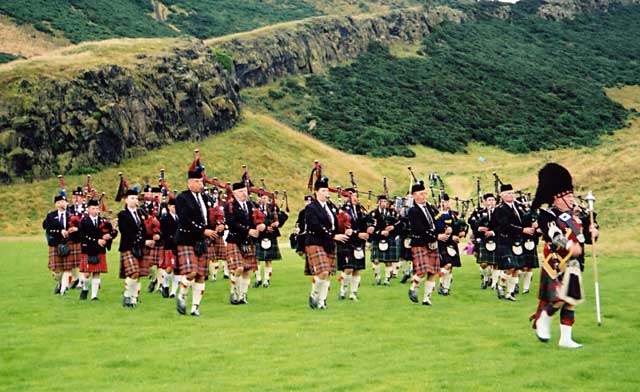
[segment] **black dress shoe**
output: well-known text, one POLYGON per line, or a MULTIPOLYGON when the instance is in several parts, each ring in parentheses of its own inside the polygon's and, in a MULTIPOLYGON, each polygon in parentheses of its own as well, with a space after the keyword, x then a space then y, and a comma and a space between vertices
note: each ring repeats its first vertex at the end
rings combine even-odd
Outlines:
POLYGON ((91 298, 91 301, 99 301, 99 298, 98 297, 95 297, 91 298))
POLYGON ((61 282, 57 282, 57 283, 54 290, 54 295, 56 295, 60 294, 61 286, 61 282))
POLYGON ((163 298, 169 298, 169 287, 162 287, 162 289, 161 293, 163 298))
POLYGON ((400 281, 401 284, 403 284, 407 282, 409 280, 410 276, 409 274, 405 274, 400 281))
POLYGON ((88 296, 88 290, 82 290, 80 294, 79 300, 81 300, 86 301, 88 296))
POLYGON ((262 282, 261 280, 256 280, 254 283, 253 288, 257 288, 261 286, 262 282))
POLYGON ((416 292, 415 290, 409 289, 408 294, 409 298, 412 302, 417 303, 419 302, 417 297, 416 292))
POLYGON ((444 290, 442 286, 440 284, 437 291, 439 295, 444 295, 442 296, 446 295, 444 290))
POLYGON ((237 297, 235 293, 231 293, 230 296, 230 304, 234 305, 238 305, 239 303, 237 297))
POLYGON ((426 300, 422 302, 422 305, 427 306, 432 306, 432 304, 430 300, 426 300))
POLYGON ((223 279, 229 279, 229 275, 225 274, 223 275, 223 279))
POLYGON ((123 304, 122 302, 123 307, 130 307, 131 305, 131 301, 130 297, 123 296, 123 304))
POLYGON ((519 293, 519 283, 516 283, 514 290, 514 293, 517 294, 519 293))
POLYGON ((79 282, 79 279, 76 279, 71 283, 70 288, 70 289, 74 289, 78 286, 79 282))
POLYGON ((481 289, 483 289, 483 290, 487 288, 488 286, 488 281, 484 281, 484 279, 481 284, 481 289))
POLYGON ((524 296, 524 294, 528 294, 530 291, 528 289, 524 289, 522 293, 524 296))
POLYGON ((502 286, 498 285, 497 288, 497 293, 498 299, 504 299, 505 297, 504 288, 503 290, 502 286))
POLYGON ((155 280, 150 282, 148 287, 147 289, 149 293, 152 293, 153 292, 157 281, 156 282, 155 280))
POLYGON ((313 309, 316 309, 318 306, 318 304, 315 299, 311 296, 309 296, 309 307, 313 309))
POLYGON ((170 294, 169 297, 171 299, 175 298, 177 296, 174 294, 170 294))

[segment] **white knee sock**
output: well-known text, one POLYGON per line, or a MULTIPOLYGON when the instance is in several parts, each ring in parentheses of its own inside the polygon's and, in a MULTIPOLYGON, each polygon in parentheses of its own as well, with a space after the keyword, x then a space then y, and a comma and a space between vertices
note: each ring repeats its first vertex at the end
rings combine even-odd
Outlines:
POLYGON ((101 279, 99 278, 94 278, 92 279, 91 288, 91 298, 97 298, 99 289, 100 287, 101 279))
POLYGON ((355 294, 358 291, 360 283, 361 277, 362 276, 358 275, 356 276, 352 276, 351 285, 351 293, 355 294))
POLYGON ((386 266, 385 269, 385 280, 389 280, 393 271, 393 266, 386 266))
POLYGON ((174 274, 172 278, 172 286, 170 295, 171 294, 176 295, 179 287, 180 286, 179 284, 181 280, 182 277, 183 276, 174 274))
POLYGON ((494 269, 493 269, 491 274, 492 278, 492 287, 496 287, 499 282, 500 272, 500 270, 494 269))
POLYGON ((373 264, 373 268, 374 274, 376 278, 379 278, 380 274, 380 264, 373 264))
POLYGON ((61 284, 61 294, 65 293, 69 286, 72 281, 72 273, 69 271, 65 271, 62 273, 61 284))
POLYGON ((261 268, 262 268, 260 264, 258 264, 258 266, 255 272, 255 279, 256 281, 260 281, 262 280, 261 275, 261 268))
POLYGON ((411 290, 415 290, 425 278, 424 276, 422 277, 420 277, 416 274, 415 274, 412 279, 411 290))
POLYGON ((529 271, 524 273, 523 286, 523 290, 529 290, 532 279, 532 271, 529 271))
POLYGON ((199 306, 205 290, 205 283, 193 283, 192 286, 192 312, 196 310, 199 306))
POLYGON ((264 280, 269 281, 270 281, 272 274, 272 268, 270 265, 269 267, 265 267, 264 280))
POLYGON ((431 296, 432 293, 435 286, 435 281, 428 281, 428 279, 425 283, 424 288, 424 294, 423 301, 425 301, 430 300, 431 296))
POLYGON ((318 292, 318 300, 321 301, 326 301, 326 299, 328 294, 330 282, 327 278, 327 280, 324 280, 317 278, 318 292))

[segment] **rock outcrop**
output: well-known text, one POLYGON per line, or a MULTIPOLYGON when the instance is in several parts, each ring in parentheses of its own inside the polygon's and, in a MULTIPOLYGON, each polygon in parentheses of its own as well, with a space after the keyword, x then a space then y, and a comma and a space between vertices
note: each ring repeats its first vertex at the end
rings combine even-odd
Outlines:
POLYGON ((0 181, 9 182, 14 177, 42 177, 71 170, 79 171, 116 163, 140 150, 153 149, 174 141, 199 138, 233 127, 239 115, 239 88, 230 72, 217 63, 215 54, 204 45, 198 44, 185 49, 178 49, 171 55, 151 59, 133 69, 112 65, 83 72, 69 81, 52 80, 43 75, 34 79, 24 79, 15 86, 18 98, 3 102, 0 120, 0 181))
POLYGON ((461 11, 443 5, 428 10, 418 8, 396 11, 381 15, 352 17, 318 17, 299 22, 282 29, 275 29, 257 34, 240 34, 233 38, 210 40, 210 45, 231 55, 239 85, 243 87, 264 85, 286 75, 317 73, 329 67, 355 58, 366 51, 369 42, 378 41, 390 44, 394 42, 417 43, 430 33, 434 26, 447 20, 459 23, 465 19, 465 14, 461 11))

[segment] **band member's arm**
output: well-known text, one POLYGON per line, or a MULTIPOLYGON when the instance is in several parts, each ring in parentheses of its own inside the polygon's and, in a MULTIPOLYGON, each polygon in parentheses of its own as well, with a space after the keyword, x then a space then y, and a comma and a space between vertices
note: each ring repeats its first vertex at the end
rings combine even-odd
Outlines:
POLYGON ((427 242, 433 242, 437 240, 437 235, 434 228, 428 227, 423 216, 419 215, 424 213, 418 209, 420 208, 416 208, 409 211, 409 220, 412 233, 419 236, 426 238, 427 242))

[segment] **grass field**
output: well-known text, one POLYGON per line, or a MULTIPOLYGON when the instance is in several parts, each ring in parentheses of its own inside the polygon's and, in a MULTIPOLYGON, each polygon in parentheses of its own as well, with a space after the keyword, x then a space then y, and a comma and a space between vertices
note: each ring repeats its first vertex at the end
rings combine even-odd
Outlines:
MULTIPOLYGON (((603 326, 596 326, 591 260, 584 276, 588 301, 578 308, 573 337, 586 346, 576 351, 560 349, 556 344, 558 335, 557 318, 554 322, 552 343, 539 344, 527 320, 536 307, 535 294, 520 296, 517 303, 498 301, 492 291, 480 291, 477 266, 471 258, 464 258, 462 268, 455 271, 453 295, 449 297, 436 296, 432 308, 411 304, 406 295, 407 287, 394 280, 391 287, 373 286, 372 271, 365 271, 358 303, 337 301, 337 282, 333 279, 328 311, 311 311, 306 305, 310 280, 302 274, 303 260, 286 248, 283 261, 275 263, 271 288, 249 289, 249 306, 228 305, 228 281, 208 282, 201 308, 202 318, 177 315, 174 301, 144 292, 137 310, 121 308, 122 280, 117 279, 118 252, 109 253, 109 273, 103 276, 99 302, 79 302, 77 289, 62 297, 52 295, 53 283, 46 268, 46 245, 42 242, 0 242, 0 270, 6 290, 0 301, 4 316, 0 321, 4 335, 0 350, 0 391, 129 391, 292 390, 375 391, 472 390, 476 391, 555 390, 637 390, 640 377, 635 369, 640 357, 636 345, 640 323, 633 294, 639 278, 638 259, 609 258, 599 260, 603 326)), ((537 272, 532 286, 537 287, 537 272)))

